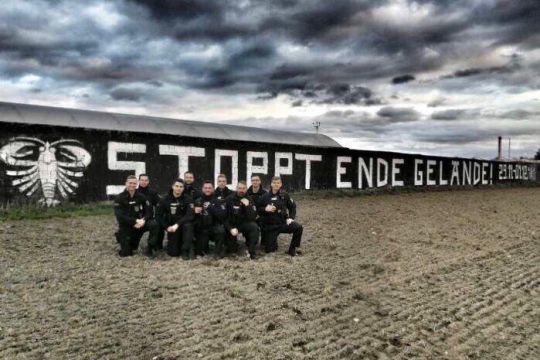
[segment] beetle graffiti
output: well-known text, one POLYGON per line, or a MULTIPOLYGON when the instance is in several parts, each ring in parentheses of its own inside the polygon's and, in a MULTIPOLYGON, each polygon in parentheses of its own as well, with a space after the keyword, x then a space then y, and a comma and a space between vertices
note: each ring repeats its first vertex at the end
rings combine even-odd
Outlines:
POLYGON ((0 148, 0 160, 14 168, 6 171, 7 176, 13 177, 12 185, 17 187, 20 192, 30 198, 41 186, 42 194, 39 203, 48 206, 53 206, 59 203, 57 192, 66 200, 74 191, 79 186, 75 179, 82 178, 84 169, 91 163, 91 154, 82 147, 82 143, 73 139, 64 139, 53 142, 43 141, 37 138, 23 137, 17 137, 9 140, 7 144, 0 148))

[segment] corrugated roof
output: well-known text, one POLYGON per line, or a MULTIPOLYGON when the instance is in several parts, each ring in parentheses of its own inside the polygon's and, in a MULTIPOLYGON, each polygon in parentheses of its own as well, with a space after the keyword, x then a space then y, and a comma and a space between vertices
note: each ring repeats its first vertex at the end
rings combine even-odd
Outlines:
POLYGON ((332 148, 342 148, 339 144, 328 136, 305 133, 271 130, 243 126, 227 125, 214 123, 135 115, 122 114, 34 105, 0 102, 0 122, 47 125, 106 130, 167 134, 202 138, 284 144, 332 148))

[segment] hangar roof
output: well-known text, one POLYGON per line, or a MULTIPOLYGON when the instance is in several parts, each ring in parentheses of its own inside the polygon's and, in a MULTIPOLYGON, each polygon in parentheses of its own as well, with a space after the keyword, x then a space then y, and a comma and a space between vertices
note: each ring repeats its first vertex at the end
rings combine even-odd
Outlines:
POLYGON ((306 133, 272 130, 243 126, 227 125, 215 123, 165 118, 94 111, 4 102, 0 102, 0 122, 60 126, 79 128, 163 134, 168 134, 202 138, 284 144, 332 148, 342 148, 339 144, 328 136, 306 133))

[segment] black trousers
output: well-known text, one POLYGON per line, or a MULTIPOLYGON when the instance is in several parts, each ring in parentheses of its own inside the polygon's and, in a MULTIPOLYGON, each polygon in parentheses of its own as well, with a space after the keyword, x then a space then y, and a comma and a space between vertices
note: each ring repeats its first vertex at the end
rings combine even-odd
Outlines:
MULTIPOLYGON (((258 241, 260 233, 259 228, 256 222, 249 222, 245 222, 236 226, 239 232, 243 234, 246 239, 246 245, 251 256, 256 254, 256 248, 258 241)), ((237 239, 231 235, 229 231, 229 240, 233 240, 235 244, 237 239)))
POLYGON ((161 226, 159 226, 157 238, 156 245, 156 249, 163 249, 163 243, 166 231, 165 229, 161 228, 161 226))
POLYGON ((209 253, 209 242, 212 241, 215 243, 215 251, 217 255, 222 256, 225 250, 225 227, 221 224, 216 224, 208 227, 196 226, 195 229, 195 255, 204 255, 209 253))
POLYGON ((174 232, 168 232, 167 239, 168 237, 167 251, 168 255, 175 257, 181 255, 184 257, 193 257, 194 251, 193 244, 193 240, 194 232, 192 223, 186 223, 178 227, 179 228, 174 232))
POLYGON ((137 229, 133 227, 125 226, 120 226, 117 234, 118 234, 117 238, 121 248, 120 251, 120 256, 129 256, 133 255, 133 251, 137 250, 139 246, 140 241, 144 233, 148 231, 149 232, 148 245, 151 249, 156 247, 159 228, 159 226, 155 220, 148 220, 142 228, 137 229))
POLYGON ((277 251, 278 247, 278 243, 277 241, 279 234, 284 233, 293 234, 290 244, 290 248, 295 248, 300 247, 303 230, 303 226, 297 222, 293 221, 289 226, 285 223, 278 225, 263 225, 262 237, 266 252, 273 252, 277 251))

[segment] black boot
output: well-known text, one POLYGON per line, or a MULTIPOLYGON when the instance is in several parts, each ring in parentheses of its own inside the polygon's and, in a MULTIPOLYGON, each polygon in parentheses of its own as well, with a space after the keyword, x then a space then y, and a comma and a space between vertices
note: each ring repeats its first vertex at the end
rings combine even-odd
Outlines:
POLYGON ((292 247, 289 247, 289 249, 287 253, 292 257, 297 256, 296 248, 294 246, 290 246, 292 247))

